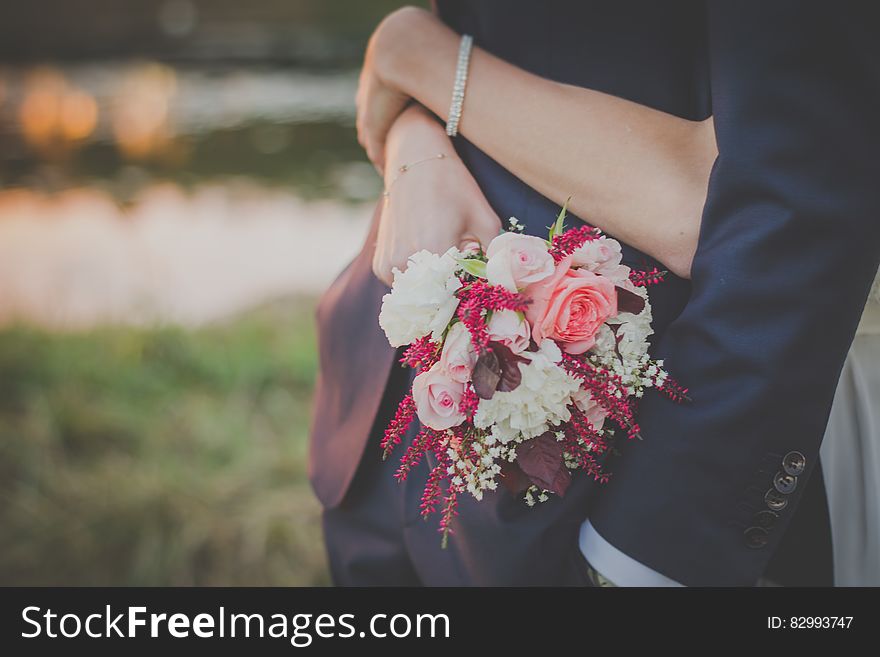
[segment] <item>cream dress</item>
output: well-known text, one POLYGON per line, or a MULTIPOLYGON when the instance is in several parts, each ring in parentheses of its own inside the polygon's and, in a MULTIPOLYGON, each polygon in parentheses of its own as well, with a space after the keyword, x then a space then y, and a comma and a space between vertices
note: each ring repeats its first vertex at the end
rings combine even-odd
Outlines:
POLYGON ((878 273, 854 341, 843 369, 820 453, 828 500, 832 534, 835 586, 880 586, 880 273, 878 273))

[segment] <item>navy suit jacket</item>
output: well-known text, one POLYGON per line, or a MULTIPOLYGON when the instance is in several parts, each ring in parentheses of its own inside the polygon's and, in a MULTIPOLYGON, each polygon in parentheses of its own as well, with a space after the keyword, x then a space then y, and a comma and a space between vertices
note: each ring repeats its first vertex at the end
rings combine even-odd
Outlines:
MULTIPOLYGON (((548 78, 596 89, 694 120, 714 115, 719 153, 711 178, 691 283, 675 278, 651 289, 656 328, 655 353, 691 392, 693 403, 677 406, 655 394, 644 398, 639 417, 644 440, 626 446, 608 466, 614 473, 610 483, 590 494, 590 521, 611 544, 649 567, 686 585, 751 585, 761 576, 787 527, 814 468, 838 377, 880 259, 880 191, 876 163, 880 147, 880 46, 866 4, 775 1, 578 2, 518 0, 438 0, 438 13, 455 29, 473 34, 476 44, 517 65, 548 78)), ((340 503, 363 451, 394 355, 374 323, 383 288, 368 272, 374 238, 325 298, 320 309, 322 374, 317 393, 311 467, 313 485, 326 506, 340 503), (357 346, 344 334, 359 322, 363 329, 357 346)), ((542 234, 558 208, 462 139, 457 148, 500 217, 517 216, 532 234, 542 234)), ((625 246, 627 264, 651 267, 653 260, 625 246)))

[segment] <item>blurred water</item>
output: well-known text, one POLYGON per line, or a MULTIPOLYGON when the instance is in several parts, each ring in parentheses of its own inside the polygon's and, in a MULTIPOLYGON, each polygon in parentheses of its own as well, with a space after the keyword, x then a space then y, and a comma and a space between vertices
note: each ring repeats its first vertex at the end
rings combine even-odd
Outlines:
MULTIPOLYGON (((284 123, 310 123, 333 122, 350 127, 354 120, 353 98, 356 87, 356 71, 315 72, 276 68, 202 66, 174 67, 153 61, 75 63, 62 66, 41 66, 9 68, 2 72, 4 102, 0 107, 0 119, 5 133, 21 131, 19 119, 22 104, 30 93, 78 90, 94 99, 100 114, 118 115, 121 108, 136 101, 157 103, 166 112, 169 126, 178 137, 235 128, 261 121, 284 123)), ((112 140, 114 121, 98 122, 87 138, 92 141, 112 140)))
POLYGON ((379 179, 356 144, 353 126, 356 76, 353 72, 314 72, 275 68, 215 66, 178 66, 142 61, 119 61, 58 66, 21 66, 0 72, 0 323, 24 321, 57 328, 80 328, 108 322, 202 324, 287 294, 315 294, 327 284, 360 247, 372 203, 380 189, 379 179))
POLYGON ((202 185, 187 194, 173 184, 154 185, 140 194, 130 209, 122 213, 106 194, 87 188, 73 189, 48 197, 25 190, 0 194, 0 325, 22 320, 57 329, 88 328, 100 323, 131 324, 178 323, 192 326, 208 323, 276 298, 294 295, 312 295, 325 287, 357 251, 365 235, 368 207, 325 200, 307 202, 292 193, 240 183, 233 185, 202 185))

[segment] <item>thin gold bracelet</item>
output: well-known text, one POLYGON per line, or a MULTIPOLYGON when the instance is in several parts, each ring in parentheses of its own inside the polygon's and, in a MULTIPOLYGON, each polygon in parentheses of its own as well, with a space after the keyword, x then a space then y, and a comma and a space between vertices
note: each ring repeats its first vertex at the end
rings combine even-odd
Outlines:
POLYGON ((384 189, 382 193, 384 198, 388 200, 392 186, 397 182, 401 176, 411 169, 421 164, 432 161, 444 159, 447 156, 443 153, 438 153, 434 155, 411 163, 404 164, 398 167, 396 175, 384 189))

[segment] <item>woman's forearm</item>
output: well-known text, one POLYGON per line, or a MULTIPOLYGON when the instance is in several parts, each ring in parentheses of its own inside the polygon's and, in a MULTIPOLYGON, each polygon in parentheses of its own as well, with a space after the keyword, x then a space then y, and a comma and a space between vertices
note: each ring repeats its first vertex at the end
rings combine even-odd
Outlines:
MULTIPOLYGON (((507 63, 476 47, 472 55, 464 112, 458 129, 465 137, 523 181, 559 204, 571 195, 571 212, 590 221, 610 234, 657 258, 676 274, 687 276, 696 246, 709 173, 716 154, 711 122, 693 122, 603 93, 546 80, 507 63)), ((411 9, 392 18, 381 29, 377 67, 389 84, 422 103, 443 119, 447 116, 460 37, 428 13, 411 9)))

